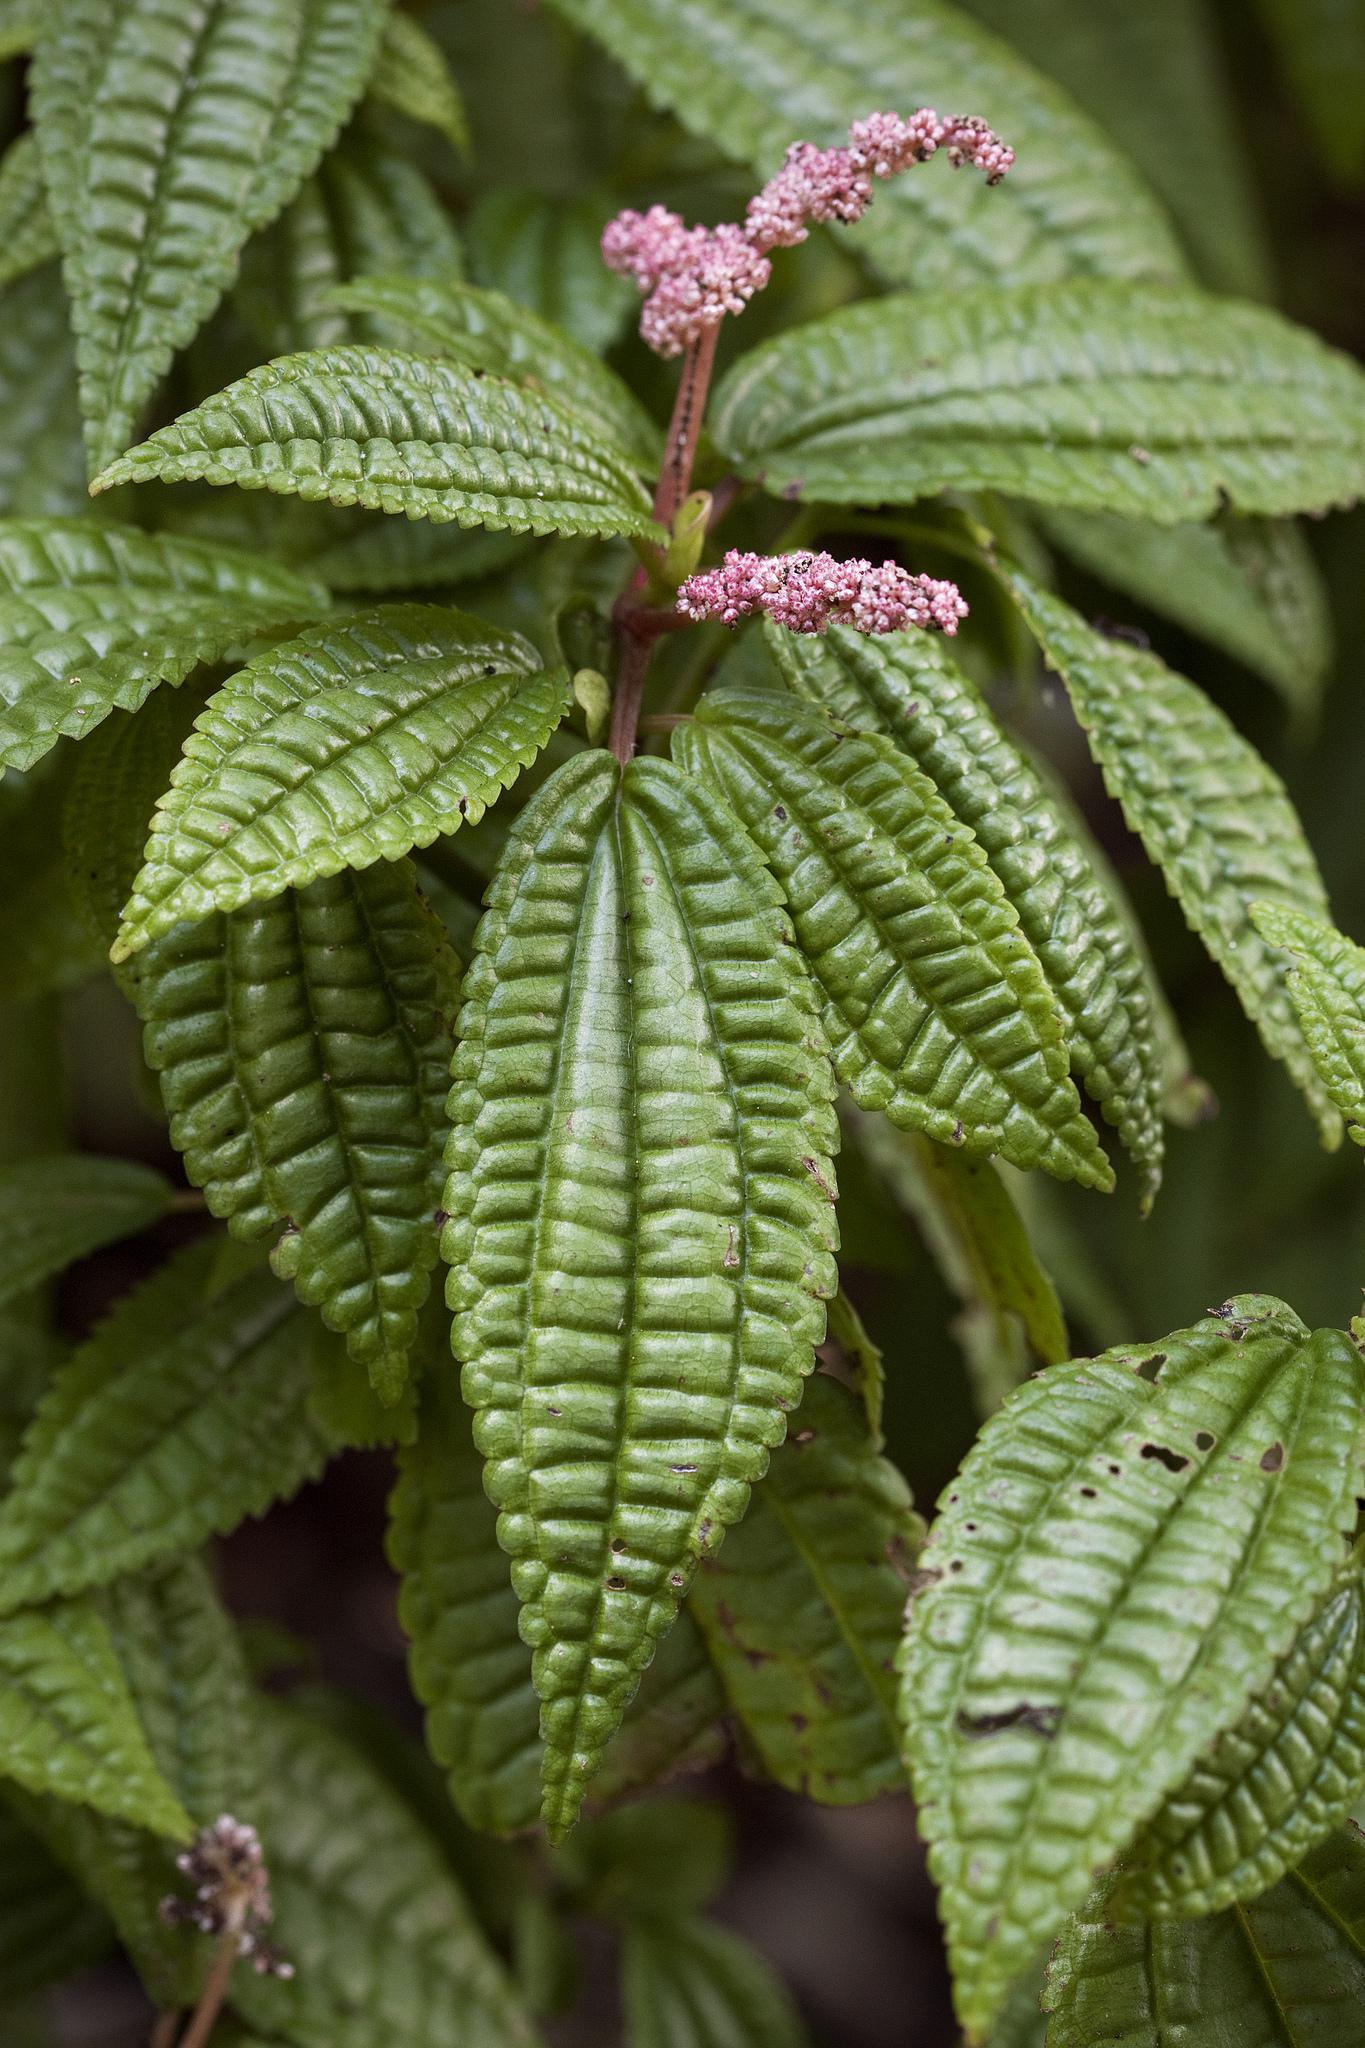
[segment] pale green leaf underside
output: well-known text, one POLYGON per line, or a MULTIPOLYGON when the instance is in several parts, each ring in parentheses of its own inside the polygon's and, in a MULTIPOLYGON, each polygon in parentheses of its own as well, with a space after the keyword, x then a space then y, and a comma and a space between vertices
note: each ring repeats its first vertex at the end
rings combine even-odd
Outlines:
POLYGON ((326 589, 259 554, 87 519, 0 522, 0 764, 27 769, 63 736, 80 739, 114 709, 136 710, 158 683, 179 681, 199 662, 215 660, 253 635, 316 617, 329 608, 326 589))
POLYGON ((691 1917, 667 1926, 642 1919, 629 1927, 623 1952, 622 1995, 632 2048, 751 2048, 809 2048, 808 2037, 785 1988, 754 1949, 729 1930, 710 1922, 691 1917))
POLYGON ((908 1580, 923 1532, 903 1479, 872 1445, 860 1402, 833 1381, 817 1373, 807 1384, 800 1408, 741 1522, 698 1573, 689 1600, 719 1677, 725 1700, 767 1777, 822 1804, 855 1804, 905 1786, 896 1713, 894 1667, 908 1580))
POLYGON ((232 282, 243 243, 286 205, 335 139, 372 69, 386 12, 384 0, 67 0, 39 42, 33 77, 34 116, 73 306, 90 461, 98 469, 127 445, 142 409, 179 348, 192 338, 232 282))
POLYGON ((1121 2042, 1124 2048, 1176 2048, 1216 2040, 1219 2048, 1358 2048, 1365 1995, 1365 1843, 1356 1827, 1340 1828, 1264 1895, 1211 1917, 1126 1927, 1109 1920, 1103 1891, 1098 1892, 1064 1934, 1050 1966, 1046 2003, 1053 2015, 1047 2036, 1048 2048, 1096 2048, 1099 2042, 1121 2042))
POLYGON ((883 106, 907 113, 927 102, 946 114, 972 111, 999 127, 1019 158, 1004 184, 993 190, 969 173, 952 174, 942 159, 884 184, 849 247, 861 246, 888 279, 929 290, 981 281, 1049 283, 1071 275, 1180 276, 1183 263, 1164 217, 1131 166, 1068 98, 1000 41, 939 0, 692 0, 684 12, 669 0, 555 0, 561 12, 598 37, 684 124, 767 176, 798 137, 824 144, 842 141, 851 120, 883 106))
POLYGON ((1325 893, 1311 848, 1280 779, 1201 690, 1145 650, 1093 630, 1078 614, 1015 569, 1005 568, 1006 579, 1050 666, 1060 674, 1108 788, 1164 877, 1189 923, 1226 976, 1270 1053, 1283 1061, 1309 1102, 1327 1144, 1340 1141, 1340 1120, 1315 1066, 1286 984, 1286 967, 1253 926, 1249 907, 1261 898, 1320 919, 1328 916, 1325 893))
POLYGON ((518 383, 444 360, 357 345, 311 350, 261 366, 110 465, 96 481, 99 488, 158 477, 168 482, 202 480, 445 522, 529 532, 605 536, 653 532, 646 493, 614 441, 587 427, 580 417, 518 383))
POLYGON ((398 857, 478 818, 543 747, 569 705, 566 673, 544 670, 530 643, 449 608, 395 604, 319 627, 256 658, 226 684, 200 715, 159 809, 112 957, 121 960, 183 919, 231 910, 350 867, 398 857))
POLYGON ((467 983, 454 1070, 444 1252, 464 1380, 532 1650, 546 1749, 545 1815, 556 1831, 566 1826, 658 1640, 672 1622, 698 1560, 740 1516, 795 1403, 825 1321, 819 1298, 835 1292, 832 1083, 811 996, 792 955, 773 889, 743 833, 721 806, 667 763, 640 758, 621 776, 609 755, 591 751, 566 762, 521 815, 494 879, 467 983))
POLYGON ((1359 1576, 1342 1585, 1303 1629, 1264 1692, 1255 1699, 1235 1728, 1226 1731, 1152 1821, 1126 1864, 1114 1903, 1125 1917, 1195 1917, 1262 1894, 1347 1816, 1365 1778, 1365 1620, 1359 1576))
POLYGON ((396 6, 386 18, 377 61, 369 81, 370 97, 410 119, 437 129, 463 156, 470 153, 469 127, 461 93, 438 43, 413 16, 396 6))
POLYGON ((206 1303, 202 1294, 216 1246, 206 1239, 126 1297, 54 1377, 24 1440, 0 1514, 0 1606, 5 1610, 101 1584, 233 1527, 318 1474, 330 1446, 307 1418, 307 1321, 269 1274, 250 1275, 206 1303))
POLYGON ((1258 932, 1267 944, 1289 955, 1293 963, 1287 977, 1288 990, 1310 1055, 1330 1100, 1340 1112, 1353 1139, 1365 1145, 1365 951, 1322 919, 1270 901, 1253 905, 1252 918, 1258 932))
POLYGON ((341 307, 374 315, 403 335, 403 345, 432 350, 475 368, 490 370, 541 389, 612 434, 642 469, 651 472, 658 469, 662 447, 661 433, 624 381, 597 354, 548 320, 497 291, 445 279, 375 276, 341 287, 334 295, 341 307))
POLYGON ((844 722, 884 733, 931 780, 950 809, 975 834, 1037 956, 1061 1012, 1073 1066, 1134 1158, 1149 1200, 1159 1184, 1163 1147, 1161 1116, 1162 1074, 1148 973, 1130 938, 1128 924, 1038 771, 1000 728, 966 675, 929 635, 918 631, 873 637, 838 628, 816 639, 771 628, 767 642, 788 685, 844 722))
POLYGON ((1116 512, 1166 523, 1205 519, 1223 508, 1273 516, 1346 504, 1365 494, 1365 374, 1348 358, 1266 308, 1165 287, 1080 281, 1057 287, 886 298, 847 308, 792 331, 741 358, 717 391, 710 427, 729 460, 776 495, 847 502, 907 502, 944 489, 994 489, 1053 505, 1116 512))
POLYGON ((92 1155, 62 1154, 37 1158, 0 1170, 0 1303, 40 1284, 97 1248, 143 1231, 167 1212, 172 1191, 159 1173, 130 1162, 92 1155))
POLYGON ((36 137, 28 130, 11 143, 0 162, 0 288, 55 258, 60 252, 48 209, 45 183, 36 137))
POLYGON ((361 872, 346 871, 257 905, 176 927, 138 956, 128 976, 143 1023, 147 1063, 159 1074, 172 1140, 212 1209, 243 1239, 277 1236, 272 1263, 323 1316, 387 1398, 397 1397, 436 1259, 451 1033, 458 996, 458 967, 440 924, 417 893, 410 864, 382 861, 361 872))
POLYGON ((770 692, 726 693, 705 697, 692 724, 677 729, 672 750, 686 773, 709 781, 740 816, 782 888, 802 954, 819 989, 836 1071, 861 1107, 883 1110, 900 1126, 1103 1188, 1113 1176, 1070 1080, 1060 1018, 1037 959, 969 827, 955 817, 929 780, 880 735, 852 733, 817 711, 770 692))
POLYGON ((987 1426, 945 1498, 920 1564, 933 1578, 912 1604, 902 1667, 902 1706, 920 1817, 938 1884, 964 2026, 984 2031, 1014 1978, 1085 1897, 1094 1871, 1109 1865, 1267 1681, 1332 1582, 1360 1489, 1361 1359, 1344 1333, 1309 1333, 1280 1302, 1248 1295, 1165 1341, 1050 1369, 1019 1391, 987 1426))

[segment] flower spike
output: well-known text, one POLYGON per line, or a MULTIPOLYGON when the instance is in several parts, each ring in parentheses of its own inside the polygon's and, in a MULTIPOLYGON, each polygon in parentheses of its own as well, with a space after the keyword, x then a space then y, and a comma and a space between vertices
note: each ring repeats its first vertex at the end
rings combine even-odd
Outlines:
POLYGON ((678 591, 677 608, 690 618, 733 624, 759 610, 796 633, 819 634, 835 623, 869 634, 883 634, 914 626, 953 635, 969 610, 955 583, 909 572, 893 563, 874 564, 862 558, 840 561, 826 553, 803 551, 773 558, 731 549, 718 567, 690 576, 678 591))

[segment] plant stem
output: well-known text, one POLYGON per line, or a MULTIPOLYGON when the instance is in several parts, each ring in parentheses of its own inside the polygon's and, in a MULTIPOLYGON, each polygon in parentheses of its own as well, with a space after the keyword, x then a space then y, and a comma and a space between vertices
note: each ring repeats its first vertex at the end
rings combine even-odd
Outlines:
POLYGON ((204 2048, 224 2002, 233 1968, 239 1953, 239 1929, 230 1926, 222 1938, 205 1982, 203 1991, 188 2026, 179 2043, 179 2048, 204 2048))
POLYGON ((181 2015, 176 2009, 158 2013, 149 2038, 148 2048, 173 2048, 175 2038, 181 2015))

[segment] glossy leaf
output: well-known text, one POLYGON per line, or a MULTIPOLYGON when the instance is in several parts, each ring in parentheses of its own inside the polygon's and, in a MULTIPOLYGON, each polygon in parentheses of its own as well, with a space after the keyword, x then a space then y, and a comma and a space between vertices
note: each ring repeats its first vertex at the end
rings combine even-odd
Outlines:
POLYGON ((206 1302, 202 1293, 216 1245, 205 1239, 127 1296, 56 1374, 28 1430, 0 1516, 0 1607, 5 1609, 99 1585, 234 1526, 318 1474, 330 1446, 307 1418, 306 1322, 269 1274, 250 1275, 206 1302))
POLYGON ((1262 939, 1292 960, 1286 983, 1309 1052, 1329 1098, 1345 1120, 1347 1131, 1357 1143, 1365 1145, 1365 951, 1323 920, 1274 902, 1253 905, 1252 920, 1262 939))
POLYGON ((157 477, 172 482, 198 479, 422 518, 524 532, 606 535, 652 532, 648 499, 617 446, 542 394, 454 363, 357 345, 312 350, 261 366, 113 463, 96 479, 98 488, 157 477))
POLYGON ((460 91, 439 44, 413 16, 396 7, 387 15, 376 63, 369 82, 370 97, 408 118, 431 127, 442 133, 458 153, 468 156, 471 146, 468 121, 460 91))
POLYGON ((667 763, 639 758, 622 776, 609 755, 590 751, 564 764, 520 815, 495 876, 467 984, 455 1063, 445 1240, 457 1353, 520 1599, 543 1713, 546 1818, 557 1833, 571 1822, 599 1757, 702 1557, 740 1515, 794 1404, 824 1327, 820 1298, 835 1292, 831 1083, 812 1000, 792 956, 773 888, 739 827, 715 801, 667 763))
POLYGON ((0 522, 0 765, 28 768, 62 736, 81 739, 113 709, 135 710, 159 682, 178 682, 199 662, 212 661, 261 632, 316 617, 328 608, 326 589, 258 555, 127 526, 69 519, 0 522))
POLYGON ((544 668, 530 643, 449 608, 409 605, 380 608, 324 625, 256 658, 217 693, 199 719, 162 802, 112 956, 120 960, 184 919, 236 908, 340 871, 398 857, 478 818, 543 747, 568 706, 567 676, 544 668))
POLYGON ((753 836, 786 896, 799 947, 819 989, 837 1073, 861 1107, 885 1110, 897 1125, 1103 1188, 1113 1177, 1069 1078, 1060 1018, 1033 951, 971 831, 948 809, 931 782, 880 736, 851 733, 819 712, 766 692, 705 697, 693 722, 674 734, 674 755, 689 776, 704 777, 721 793, 753 836))
POLYGON ((690 1597, 728 1705, 765 1776, 822 1804, 853 1805, 905 1786, 895 1702, 894 1662, 910 1574, 924 1532, 902 1477, 871 1445, 858 1401, 832 1380, 816 1374, 740 1525, 699 1572, 690 1597))
POLYGON ((79 342, 82 399, 91 463, 97 470, 124 447, 175 352, 193 337, 232 281, 245 240, 280 213, 335 139, 373 67, 386 10, 383 0, 67 0, 52 31, 41 37, 33 72, 33 109, 79 342))
POLYGON ((1131 941, 1126 920, 1041 774, 998 725, 966 675, 929 635, 918 631, 872 637, 837 628, 817 639, 773 628, 767 642, 788 685, 844 722, 883 733, 931 780, 952 812, 974 833, 1033 947, 1061 1014, 1073 1067, 1139 1166, 1148 1204, 1159 1185, 1163 1146, 1161 1123, 1162 1075, 1149 973, 1131 941))
POLYGON ((808 2038, 788 1994, 756 1951, 729 1930, 696 1918, 670 1926, 643 1920, 628 1928, 623 1955, 622 1995, 632 2048, 748 2048, 808 2048, 808 2038))
POLYGON ((921 1824, 940 1891, 961 2019, 969 2032, 989 2026, 1012 1980, 1085 1897, 1095 1870, 1109 1865, 1267 1682, 1335 1577, 1360 1488, 1360 1419, 1365 1370, 1350 1338, 1328 1330, 1311 1335, 1290 1311, 1268 1297, 1242 1296, 1172 1338, 1049 1369, 1016 1394, 987 1425, 947 1494, 920 1561, 925 1585, 912 1604, 902 1669, 902 1708, 921 1824))
POLYGON ((69 329, 67 304, 57 267, 47 266, 12 285, 0 298, 0 418, 5 428, 0 440, 0 517, 54 517, 77 513, 88 506, 85 464, 76 389, 75 357, 69 329))
POLYGON ((0 288, 55 259, 60 252, 48 209, 45 184, 37 144, 32 132, 28 130, 11 143, 0 162, 0 288))
MULTIPOLYGON (((619 339, 639 301, 633 283, 606 268, 601 259, 600 235, 615 206, 606 194, 582 193, 564 199, 503 186, 484 194, 469 216, 466 233, 472 267, 479 284, 499 291, 598 355, 619 339)), ((503 132, 511 130, 506 112, 500 109, 503 132)), ((524 95, 526 80, 517 81, 524 95)))
POLYGON ((0 1169, 0 1302, 8 1301, 36 1286, 98 1248, 143 1231, 166 1214, 173 1193, 162 1176, 148 1168, 118 1159, 71 1153, 39 1157, 0 1169))
POLYGON ((718 390, 709 424, 725 456, 774 495, 848 502, 907 502, 943 489, 995 489, 1048 504, 1127 514, 1168 524, 1208 518, 1221 509, 1273 516, 1349 503, 1365 493, 1365 374, 1349 359, 1268 309, 1178 289, 1090 281, 1049 288, 892 297, 848 307, 766 343, 740 359, 718 390))
POLYGON ((667 0, 555 0, 561 12, 600 39, 687 127, 768 175, 797 137, 825 144, 843 140, 850 120, 877 107, 973 109, 1005 131, 1019 161, 997 191, 935 163, 888 182, 851 242, 863 248, 886 278, 928 290, 980 281, 1049 283, 1070 275, 1175 276, 1182 263, 1163 216, 1129 164, 1059 90, 1002 43, 941 0, 695 0, 683 15, 667 0))
POLYGON ((1286 986, 1284 965, 1254 927, 1249 906, 1261 898, 1320 919, 1327 915, 1326 897, 1311 848, 1279 778, 1203 693, 1145 649, 1103 635, 1019 572, 1006 576, 1049 666, 1059 673, 1106 782, 1191 925, 1223 971, 1272 1056, 1283 1060, 1316 1115, 1325 1143, 1338 1142, 1341 1122, 1319 1077, 1286 986))

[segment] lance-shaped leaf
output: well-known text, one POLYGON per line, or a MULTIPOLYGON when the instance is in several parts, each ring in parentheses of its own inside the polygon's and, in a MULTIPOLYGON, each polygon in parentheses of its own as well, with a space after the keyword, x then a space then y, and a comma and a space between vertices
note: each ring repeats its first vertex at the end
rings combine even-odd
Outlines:
POLYGON ((307 1417, 307 1322, 270 1274, 251 1274, 206 1302, 203 1291, 217 1247, 208 1239, 175 1260, 124 1299, 54 1377, 25 1438, 0 1515, 0 1609, 96 1586, 229 1529, 319 1473, 330 1445, 307 1417))
POLYGON ((640 758, 622 776, 608 754, 590 751, 566 762, 519 817, 492 884, 467 985, 454 1071, 446 1236, 455 1342, 517 1588, 543 1710, 546 1818, 557 1833, 571 1823, 593 1770, 701 1558, 739 1518, 795 1403, 825 1321, 820 1299, 835 1292, 832 1082, 811 994, 756 851, 724 807, 668 763, 640 758))
POLYGON ((1052 2015, 1047 2048, 1095 2048, 1099 2042, 1119 2041, 1127 2048, 1176 2048, 1176 2043, 1215 2040, 1226 2048, 1356 2048, 1365 1993, 1365 1837, 1349 1824, 1338 1830, 1264 1895, 1211 1917, 1126 1926, 1111 1919, 1102 1887, 1063 1934, 1049 1967, 1045 2006, 1052 2015))
POLYGON ((674 734, 674 755, 688 774, 704 778, 721 792, 753 836, 784 892, 800 949, 818 986, 837 1073, 861 1107, 884 1110, 898 1125, 1102 1188, 1112 1185, 1111 1171, 1072 1085, 1060 1019, 1040 965, 971 829, 951 812, 930 781, 881 736, 848 731, 821 713, 769 692, 726 693, 705 697, 693 722, 674 734))
POLYGON ((253 1736, 260 1759, 263 1798, 256 1818, 267 1851, 275 1914, 270 1933, 295 1966, 292 1979, 269 1979, 243 1969, 233 1974, 232 2003, 262 2033, 279 2035, 298 2048, 374 2048, 377 2022, 387 2048, 465 2048, 474 2041, 506 2048, 534 2048, 536 2033, 450 1871, 443 1853, 404 1799, 342 1735, 274 1701, 258 1701, 253 1736))
POLYGON ((1094 1871, 1110 1864, 1268 1681, 1331 1584, 1357 1513, 1365 1368, 1350 1338, 1336 1331, 1310 1332, 1278 1301, 1247 1295, 1164 1341, 1046 1370, 991 1419, 946 1495, 920 1562, 926 1585, 913 1601, 903 1661, 903 1711, 922 1831, 930 1845, 964 2027, 979 2034, 992 2022, 1011 1981, 1085 1897, 1094 1871))
POLYGON ((1287 986, 1309 1052, 1329 1098, 1344 1119, 1354 1141, 1365 1146, 1365 951, 1321 918, 1301 913, 1276 902, 1254 904, 1251 918, 1261 937, 1270 945, 1288 954, 1294 963, 1287 976, 1287 986))
POLYGON ((450 362, 355 344, 307 351, 259 367, 106 467, 94 489, 155 478, 255 488, 449 523, 535 533, 656 535, 643 487, 616 443, 564 407, 519 383, 450 362))
POLYGON ((0 162, 0 288, 46 264, 60 253, 48 207, 45 183, 36 138, 29 130, 12 142, 0 162))
POLYGON ((1268 309, 1175 289, 1093 281, 1055 287, 891 297, 850 307, 791 331, 742 357, 717 392, 710 427, 728 459, 774 494, 847 502, 910 501, 943 489, 996 489, 1049 504, 1110 511, 1170 523, 1208 518, 1223 507, 1275 516, 1351 502, 1365 493, 1365 374, 1351 360, 1268 309))
POLYGON ((1127 1918, 1196 1917, 1262 1894, 1346 1817, 1365 1780, 1365 1614, 1358 1572, 1339 1588, 1304 1628, 1266 1687, 1236 1726, 1224 1733, 1150 1823, 1124 1867, 1111 1907, 1127 1918))
POLYGON ((105 1912, 79 1888, 67 1870, 49 1854, 40 1837, 7 1801, 15 1795, 8 1789, 0 1797, 0 2011, 4 2002, 82 1971, 106 1956, 115 1945, 115 1931, 105 1912))
POLYGON ((0 1624, 0 1771, 28 1791, 78 1802, 181 1843, 193 1832, 189 1815, 154 1759, 107 1623, 93 1603, 77 1599, 7 1616, 0 1624))
POLYGON ((38 1157, 0 1170, 0 1303, 15 1298, 105 1244, 139 1233, 161 1218, 170 1206, 172 1191, 161 1175, 141 1165, 112 1158, 72 1153, 38 1157))
POLYGON ((924 1531, 901 1476, 872 1446, 858 1400, 833 1381, 816 1374, 740 1525, 699 1572, 690 1597, 728 1704, 764 1773, 787 1788, 826 1804, 854 1804, 905 1786, 895 1702, 894 1662, 910 1574, 924 1531))
POLYGON ((275 1234, 272 1265, 341 1334, 384 1398, 396 1399, 436 1259, 451 1033, 458 997, 458 966, 439 921, 418 895, 410 864, 381 862, 362 872, 343 872, 256 906, 175 928, 138 957, 129 977, 144 1026, 147 1063, 159 1074, 173 1141, 211 1208, 245 1240, 275 1234))
POLYGON ((609 430, 644 470, 657 470, 662 448, 661 433, 624 381, 594 352, 548 320, 499 292, 445 279, 376 276, 340 288, 334 295, 340 306, 376 317, 404 335, 404 345, 428 348, 476 368, 484 368, 548 390, 558 400, 609 430))
POLYGON ((368 84, 371 98, 415 121, 437 129, 462 156, 470 154, 470 133, 462 96, 439 44, 413 16, 395 7, 385 21, 378 58, 368 84))
POLYGON ((1064 94, 1001 42, 941 0, 694 0, 683 15, 667 0, 555 0, 562 13, 599 38, 683 123, 737 158, 771 174, 798 136, 825 144, 844 140, 850 120, 875 107, 971 109, 1000 126, 1019 159, 999 189, 950 173, 942 160, 886 182, 856 236, 885 277, 930 291, 974 281, 1047 282, 1077 273, 1140 277, 1181 274, 1182 261, 1161 211, 1128 162, 1064 94))
POLYGON ((67 303, 57 268, 49 265, 12 285, 0 302, 0 516, 55 517, 88 510, 85 465, 77 400, 75 360, 69 329, 67 303))
POLYGON ((27 769, 62 736, 81 739, 113 709, 135 710, 159 682, 178 682, 199 662, 215 660, 258 633, 316 617, 328 609, 326 589, 258 554, 86 519, 0 522, 0 764, 27 769))
POLYGON ((1282 1059, 1310 1103, 1326 1143, 1339 1142, 1341 1124, 1311 1055, 1286 985, 1285 965, 1252 924, 1250 904, 1262 898, 1321 919, 1328 915, 1323 885, 1303 828, 1279 778, 1203 692, 1148 651, 1094 631, 1077 613, 1015 569, 1005 570, 1006 578, 1050 667, 1060 674, 1108 788, 1161 872, 1190 925, 1224 973, 1272 1056, 1282 1059))
POLYGON ((200 717, 160 807, 112 957, 120 960, 184 919, 230 910, 341 870, 393 859, 478 819, 542 748, 569 705, 567 675, 545 670, 530 643, 449 608, 411 605, 384 607, 315 629, 254 659, 217 693, 200 717))
POLYGON ((773 626, 767 642, 788 685, 844 722, 883 733, 929 777, 950 809, 974 833, 1040 962, 1063 1019, 1073 1066, 1139 1166, 1148 1204, 1159 1184, 1163 1145, 1161 1120, 1162 1070, 1148 973, 1130 938, 1128 924, 1040 773, 999 727, 963 671, 923 632, 868 636, 837 628, 823 636, 799 636, 773 626))
POLYGON ((809 2048, 808 2038, 786 1989, 755 1950, 729 1930, 691 1916, 672 1926, 642 1918, 628 1927, 623 1952, 622 1996, 632 2048, 723 2048, 742 2042, 745 2048, 809 2048))
POLYGON ((179 348, 192 338, 233 280, 243 244, 286 205, 335 139, 372 69, 386 12, 384 0, 70 0, 39 44, 33 76, 33 111, 79 339, 82 398, 91 461, 97 468, 127 445, 141 411, 179 348))

